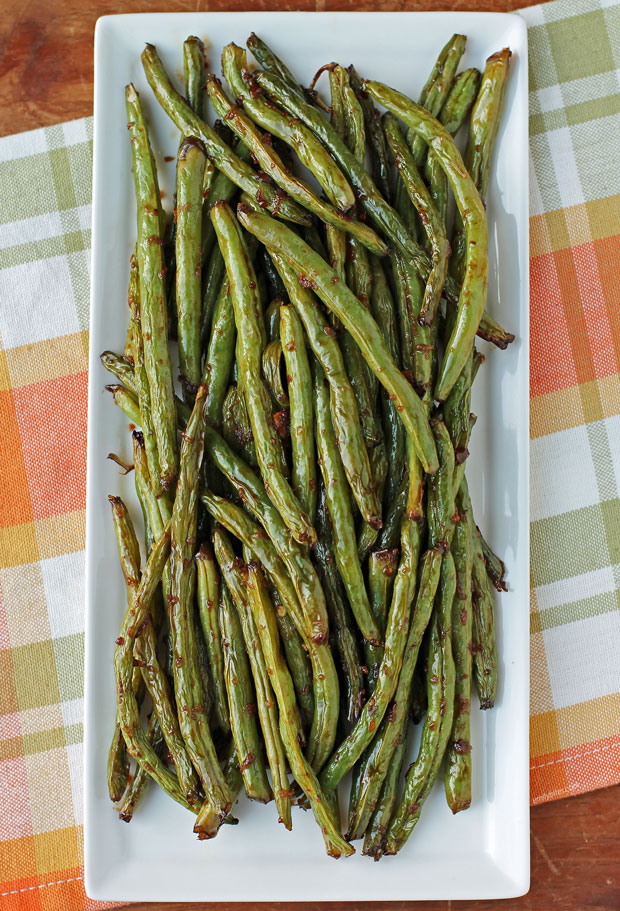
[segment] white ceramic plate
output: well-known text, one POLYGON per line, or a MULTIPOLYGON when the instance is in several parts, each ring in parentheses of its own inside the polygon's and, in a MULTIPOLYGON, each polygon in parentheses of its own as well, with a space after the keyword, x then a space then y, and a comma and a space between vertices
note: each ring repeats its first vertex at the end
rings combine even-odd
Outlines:
MULTIPOLYGON (((88 434, 85 827, 86 893, 100 900, 216 901, 497 899, 525 893, 529 882, 528 724, 528 174, 526 28, 519 16, 481 13, 293 13, 189 14, 118 15, 98 20, 95 39, 95 127, 90 389, 88 434), (337 60, 416 97, 442 45, 456 31, 469 36, 463 66, 482 66, 488 55, 506 45, 514 51, 503 119, 488 196, 490 232, 489 311, 518 335, 506 353, 483 346, 488 359, 475 385, 474 409, 480 417, 473 436, 470 481, 478 522, 507 564, 510 591, 497 600, 501 679, 499 700, 493 712, 473 712, 473 806, 453 818, 438 786, 424 807, 420 824, 402 853, 377 864, 360 855, 337 862, 326 857, 320 833, 310 813, 295 812, 292 834, 276 823, 274 809, 240 801, 238 827, 225 827, 213 842, 197 842, 189 814, 153 786, 129 826, 119 821, 107 796, 106 755, 114 725, 115 693, 112 666, 113 650, 125 599, 106 494, 119 492, 135 508, 132 477, 124 478, 106 456, 111 451, 131 457, 127 421, 102 388, 109 378, 97 360, 102 349, 123 349, 127 322, 128 259, 135 240, 135 214, 123 86, 132 80, 142 95, 158 160, 177 151, 178 134, 156 103, 142 73, 139 56, 145 42, 155 43, 172 75, 182 74, 182 41, 191 33, 204 38, 212 68, 218 72, 221 48, 232 39, 241 46, 252 30, 264 37, 306 84, 321 63, 337 60)), ((164 167, 161 182, 169 205, 172 193, 173 164, 164 167)))

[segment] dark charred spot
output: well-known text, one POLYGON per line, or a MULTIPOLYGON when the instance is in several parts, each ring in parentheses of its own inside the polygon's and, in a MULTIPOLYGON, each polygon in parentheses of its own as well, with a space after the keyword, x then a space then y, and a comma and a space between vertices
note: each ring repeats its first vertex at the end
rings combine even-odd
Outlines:
POLYGON ((273 418, 276 429, 279 435, 283 439, 287 439, 290 435, 290 410, 286 408, 273 414, 273 418))
POLYGON ((252 751, 248 751, 244 759, 241 763, 239 767, 241 772, 246 770, 254 763, 256 759, 255 755, 252 751))
POLYGON ((455 752, 459 754, 466 754, 470 753, 472 748, 470 742, 464 739, 459 739, 453 743, 455 752))

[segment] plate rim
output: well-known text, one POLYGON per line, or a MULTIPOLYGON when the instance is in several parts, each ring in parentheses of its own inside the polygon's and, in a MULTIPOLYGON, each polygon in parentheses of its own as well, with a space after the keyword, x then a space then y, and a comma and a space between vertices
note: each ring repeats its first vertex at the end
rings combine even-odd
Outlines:
MULTIPOLYGON (((102 101, 101 77, 98 79, 98 58, 107 28, 119 22, 172 19, 208 18, 231 19, 252 15, 256 19, 301 17, 374 18, 382 17, 464 19, 473 20, 494 19, 511 20, 520 33, 523 64, 526 70, 524 96, 518 99, 524 107, 525 129, 520 132, 523 142, 526 194, 529 162, 528 131, 527 51, 528 39, 526 21, 516 12, 454 11, 365 11, 353 10, 333 12, 296 10, 255 12, 247 11, 128 13, 103 15, 97 19, 94 32, 94 115, 92 235, 92 265, 90 299, 90 310, 87 477, 86 542, 86 601, 84 678, 85 682, 84 705, 86 710, 92 700, 94 683, 90 678, 88 657, 95 647, 93 617, 95 607, 93 562, 94 558, 94 463, 101 455, 94 451, 92 428, 97 412, 95 397, 99 394, 98 353, 93 325, 96 305, 95 279, 98 267, 98 247, 94 244, 98 235, 96 223, 103 195, 97 177, 100 172, 99 157, 104 152, 102 140, 98 139, 98 114, 102 101)), ((157 900, 161 896, 153 893, 145 897, 110 895, 95 882, 90 862, 91 835, 93 824, 90 803, 92 795, 89 789, 92 760, 92 713, 85 711, 84 738, 84 882, 87 895, 92 899, 112 901, 140 901, 157 900)), ((524 311, 519 339, 525 364, 522 371, 525 389, 522 405, 527 426, 529 419, 528 363, 529 359, 529 276, 528 261, 529 239, 529 214, 526 200, 526 213, 519 237, 525 244, 525 268, 520 269, 521 301, 524 311)), ((513 878, 494 864, 494 868, 507 883, 501 895, 478 893, 482 899, 517 897, 528 892, 530 883, 529 854, 529 818, 530 808, 528 795, 523 821, 527 830, 527 858, 513 878)), ((530 444, 529 433, 523 438, 525 483, 522 508, 527 543, 526 564, 529 568, 529 502, 530 444)), ((427 901, 459 898, 458 894, 442 895, 390 895, 389 900, 427 901)), ((529 738, 527 734, 520 746, 526 754, 525 768, 529 770, 529 738)), ((529 689, 529 653, 522 668, 526 685, 529 689)), ((176 896, 175 901, 209 900, 204 898, 176 896)), ((279 897, 275 900, 299 901, 279 897)))

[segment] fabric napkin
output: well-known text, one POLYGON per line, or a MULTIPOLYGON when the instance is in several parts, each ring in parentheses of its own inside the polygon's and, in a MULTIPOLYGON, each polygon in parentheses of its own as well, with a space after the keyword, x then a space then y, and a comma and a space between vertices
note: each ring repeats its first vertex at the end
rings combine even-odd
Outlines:
MULTIPOLYGON (((617 166, 617 138, 620 133, 620 1, 558 0, 526 11, 530 43, 532 412, 531 793, 533 804, 620 782, 620 176, 617 166)), ((82 759, 85 465, 92 123, 89 118, 0 140, 0 611, 0 909, 77 909, 101 907, 85 897, 82 878, 82 759)))
POLYGON ((620 175, 617 146, 620 129, 620 3, 609 0, 558 0, 522 12, 528 24, 530 96, 531 458, 531 797, 534 804, 620 782, 620 175))

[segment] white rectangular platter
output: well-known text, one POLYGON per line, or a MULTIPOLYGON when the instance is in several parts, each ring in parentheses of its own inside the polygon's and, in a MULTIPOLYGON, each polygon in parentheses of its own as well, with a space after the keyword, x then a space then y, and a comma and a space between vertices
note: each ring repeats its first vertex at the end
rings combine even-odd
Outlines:
MULTIPOLYGON (((111 16, 98 20, 95 41, 95 128, 88 452, 85 788, 85 846, 86 890, 91 898, 112 901, 326 901, 494 899, 523 894, 529 886, 528 713, 528 174, 526 28, 519 16, 481 13, 190 13, 111 16), (135 242, 136 222, 123 89, 132 80, 142 95, 158 163, 176 154, 178 134, 156 103, 143 75, 139 57, 145 42, 154 42, 174 79, 182 74, 182 41, 194 33, 207 45, 210 68, 219 73, 221 48, 231 40, 243 46, 251 30, 262 36, 307 85, 318 66, 333 59, 416 97, 441 47, 455 31, 469 36, 463 66, 482 66, 490 53, 509 45, 514 55, 488 195, 490 255, 489 310, 518 337, 505 353, 482 344, 487 360, 476 382, 473 408, 479 417, 473 437, 469 476, 478 524, 507 565, 510 591, 497 599, 501 683, 498 703, 492 712, 473 711, 473 803, 471 809, 452 818, 439 784, 427 802, 417 829, 402 853, 376 864, 360 854, 337 862, 325 856, 321 835, 310 813, 295 811, 292 834, 277 824, 274 810, 241 800, 237 807, 240 825, 223 829, 214 841, 200 843, 192 833, 192 817, 153 786, 129 826, 119 821, 106 792, 106 757, 116 715, 112 655, 125 600, 106 495, 121 494, 136 511, 132 476, 125 478, 106 456, 111 451, 132 459, 127 421, 102 388, 109 380, 97 358, 104 349, 122 351, 126 334, 128 259, 135 242)), ((166 206, 173 196, 173 163, 160 167, 166 206)))

